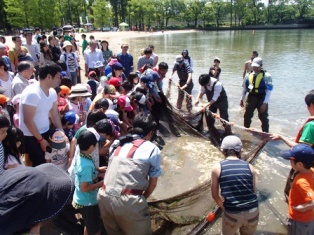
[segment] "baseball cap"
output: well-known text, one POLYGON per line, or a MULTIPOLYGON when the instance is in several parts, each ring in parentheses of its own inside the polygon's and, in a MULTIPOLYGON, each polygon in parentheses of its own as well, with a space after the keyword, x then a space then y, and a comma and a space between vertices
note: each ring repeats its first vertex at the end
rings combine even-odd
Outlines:
POLYGON ((1 41, 0 44, 0 49, 5 48, 5 46, 1 41))
POLYGON ((112 86, 117 87, 121 86, 121 78, 115 77, 111 77, 109 81, 108 82, 109 85, 114 85, 112 86))
POLYGON ((74 124, 76 121, 76 115, 73 111, 69 111, 65 113, 63 117, 65 120, 71 124, 74 124))
POLYGON ((121 63, 117 62, 113 64, 112 65, 112 70, 123 70, 123 67, 121 63))
POLYGON ((97 75, 95 71, 90 71, 88 74, 89 77, 97 77, 97 75))
POLYGON ((262 58, 258 57, 257 57, 253 59, 251 66, 254 67, 262 67, 263 62, 262 58))
POLYGON ((108 64, 110 66, 111 66, 115 63, 118 62, 118 59, 114 58, 112 58, 108 64))
POLYGON ((10 99, 9 98, 2 94, 0 94, 0 104, 4 104, 8 102, 10 99))
POLYGON ((223 140, 220 148, 223 150, 235 150, 236 152, 240 152, 242 148, 242 141, 237 136, 233 135, 228 135, 230 136, 226 136, 223 140))
POLYGON ((140 81, 142 82, 148 87, 152 88, 154 84, 153 79, 154 78, 150 75, 145 75, 141 77, 140 81))
POLYGON ((55 129, 50 133, 49 138, 51 147, 57 149, 62 149, 66 147, 66 140, 65 135, 62 131, 58 129, 55 129))
POLYGON ((306 144, 298 144, 294 146, 289 150, 283 151, 281 151, 281 157, 285 159, 291 160, 295 160, 299 161, 303 163, 310 163, 314 161, 314 149, 310 146, 306 144))
POLYGON ((136 92, 134 97, 139 104, 144 105, 146 101, 146 96, 140 92, 136 92))
POLYGON ((116 90, 115 86, 111 85, 109 85, 108 88, 108 94, 116 95, 114 94, 116 94, 116 90))
POLYGON ((133 111, 133 107, 131 105, 130 100, 126 95, 122 95, 118 97, 118 105, 123 108, 124 108, 125 111, 133 111))
POLYGON ((61 94, 66 95, 71 93, 70 88, 64 85, 62 85, 60 86, 61 90, 61 94))
POLYGON ((176 55, 176 62, 179 62, 183 60, 183 59, 182 55, 178 55, 177 57, 176 55))
POLYGON ((94 65, 94 68, 97 68, 104 67, 103 63, 100 61, 96 61, 94 65))

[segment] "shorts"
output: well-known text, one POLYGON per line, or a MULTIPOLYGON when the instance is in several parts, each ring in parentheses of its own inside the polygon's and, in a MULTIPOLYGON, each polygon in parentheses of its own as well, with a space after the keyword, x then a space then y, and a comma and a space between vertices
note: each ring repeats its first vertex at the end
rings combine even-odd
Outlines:
POLYGON ((254 208, 250 210, 237 213, 229 213, 225 211, 223 214, 222 229, 222 234, 225 235, 233 235, 237 233, 235 232, 239 229, 241 235, 253 235, 255 232, 257 228, 259 217, 259 210, 258 208, 254 208))
POLYGON ((92 235, 98 233, 101 229, 101 219, 98 205, 93 205, 95 206, 87 206, 79 209, 80 212, 83 218, 84 223, 86 227, 86 229, 89 235, 92 235))
POLYGON ((304 234, 304 235, 308 234, 310 235, 314 234, 314 220, 309 222, 302 222, 296 221, 290 218, 288 220, 287 226, 288 224, 288 235, 299 235, 304 234))

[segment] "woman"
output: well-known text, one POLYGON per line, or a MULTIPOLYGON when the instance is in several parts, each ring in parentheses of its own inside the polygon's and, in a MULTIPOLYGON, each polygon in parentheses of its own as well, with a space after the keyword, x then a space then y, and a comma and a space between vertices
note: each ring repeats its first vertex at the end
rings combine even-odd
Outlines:
POLYGON ((14 77, 14 73, 13 73, 9 71, 8 72, 8 68, 6 64, 2 58, 0 58, 0 87, 3 87, 3 90, 5 90, 2 94, 11 99, 12 99, 13 95, 12 88, 12 81, 14 77))
POLYGON ((44 63, 51 62, 53 59, 53 57, 48 45, 44 42, 40 42, 40 51, 39 66, 43 65, 44 63))
POLYGON ((101 49, 103 56, 103 57, 105 61, 105 65, 107 65, 109 58, 113 57, 112 56, 112 52, 109 48, 109 44, 108 41, 104 40, 102 41, 101 42, 101 49))
POLYGON ((62 50, 65 52, 60 56, 60 60, 66 64, 67 68, 67 75, 71 78, 72 82, 72 85, 76 85, 77 83, 77 74, 78 64, 77 59, 75 55, 72 50, 73 50, 73 46, 70 41, 65 41, 63 44, 62 50))
POLYGON ((108 81, 113 77, 117 77, 120 78, 120 84, 122 84, 122 82, 126 80, 126 77, 124 73, 123 72, 123 65, 122 67, 121 63, 117 62, 113 64, 112 63, 112 67, 111 65, 112 72, 110 73, 106 76, 108 81))

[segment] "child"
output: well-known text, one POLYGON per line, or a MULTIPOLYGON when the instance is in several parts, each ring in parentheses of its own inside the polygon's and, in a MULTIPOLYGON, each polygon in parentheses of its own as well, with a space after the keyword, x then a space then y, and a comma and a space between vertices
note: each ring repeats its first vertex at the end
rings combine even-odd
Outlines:
POLYGON ((87 83, 90 87, 92 92, 92 96, 91 99, 92 101, 97 94, 97 89, 99 85, 99 82, 95 79, 97 79, 97 75, 95 71, 90 71, 88 74, 88 79, 89 79, 87 83))
POLYGON ((69 147, 69 143, 66 142, 66 138, 64 133, 61 131, 57 129, 55 129, 50 133, 49 137, 49 141, 50 147, 48 146, 45 153, 45 158, 47 163, 51 163, 56 165, 60 168, 66 171, 68 168, 68 159, 69 147))
POLYGON ((7 131, 7 135, 3 141, 4 153, 4 168, 7 169, 14 168, 20 166, 24 165, 23 164, 21 160, 21 156, 23 152, 24 148, 24 141, 23 143, 24 136, 23 132, 19 129, 14 127, 9 127, 7 131))
POLYGON ((95 166, 90 155, 95 149, 96 145, 99 140, 99 134, 92 128, 87 128, 86 130, 82 131, 77 140, 78 146, 79 144, 80 154, 76 160, 74 168, 75 176, 75 189, 72 204, 74 208, 79 209, 84 221, 85 225, 85 230, 89 234, 95 234, 100 235, 101 222, 99 208, 98 209, 97 197, 98 189, 103 185, 103 181, 97 182, 97 171, 95 166))
POLYGON ((69 111, 69 102, 68 97, 70 94, 70 88, 64 85, 62 85, 59 90, 57 87, 55 88, 58 95, 58 99, 57 101, 58 105, 58 109, 59 109, 61 115, 62 115, 66 112, 69 111), (57 91, 60 90, 60 92, 57 91))
POLYGON ((7 134, 7 130, 10 125, 10 123, 8 119, 2 114, 0 114, 0 174, 5 170, 4 167, 4 151, 2 142, 5 138, 7 134))
POLYGON ((15 127, 19 128, 19 108, 20 98, 21 94, 19 94, 15 95, 12 99, 12 103, 14 107, 15 111, 15 114, 13 116, 13 122, 15 127))
POLYGON ((73 46, 70 41, 65 41, 63 45, 62 49, 64 52, 60 57, 60 61, 65 62, 67 66, 67 75, 71 78, 72 82, 72 85, 76 85, 77 83, 77 74, 78 64, 77 59, 75 55, 72 51, 73 51, 73 46))
POLYGON ((314 150, 311 146, 304 144, 297 144, 290 150, 282 152, 282 157, 290 160, 290 163, 293 169, 298 172, 298 173, 293 181, 291 189, 289 194, 288 205, 288 212, 289 216, 288 225, 288 235, 314 234, 314 169, 310 167, 313 165, 314 159, 314 150))
POLYGON ((84 52, 88 45, 88 43, 86 39, 86 34, 82 34, 81 36, 83 41, 82 42, 82 54, 84 54, 84 52))
POLYGON ((69 111, 65 113, 62 118, 61 121, 64 132, 67 137, 69 141, 70 142, 71 142, 73 138, 75 133, 73 129, 74 125, 74 124, 76 121, 76 114, 74 112, 70 111, 69 111))

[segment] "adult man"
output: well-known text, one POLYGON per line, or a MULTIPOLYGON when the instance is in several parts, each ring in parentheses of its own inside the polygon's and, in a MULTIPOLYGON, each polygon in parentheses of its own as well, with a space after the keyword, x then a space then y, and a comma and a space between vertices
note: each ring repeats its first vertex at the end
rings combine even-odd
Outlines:
POLYGON ((159 76, 159 80, 157 81, 157 85, 160 91, 162 91, 163 85, 163 80, 165 77, 168 71, 168 64, 164 62, 160 62, 158 65, 158 69, 157 67, 154 67, 153 70, 157 72, 159 76))
MULTIPOLYGON (((180 110, 181 110, 184 97, 185 93, 183 92, 185 91, 189 94, 191 94, 194 85, 192 79, 192 72, 189 65, 185 62, 183 56, 179 54, 176 58, 176 62, 173 68, 172 73, 169 79, 169 82, 171 82, 173 74, 174 74, 176 70, 179 78, 178 93, 177 105, 175 106, 180 110)), ((191 112, 192 108, 192 99, 190 96, 186 96, 186 105, 188 112, 191 112)))
POLYGON ((58 48, 56 44, 56 40, 55 36, 50 35, 48 38, 49 46, 49 48, 52 54, 53 59, 51 60, 55 62, 59 61, 61 55, 61 51, 59 47, 58 48))
POLYGON ((251 65, 254 58, 258 57, 258 53, 257 51, 253 51, 251 55, 251 56, 250 60, 246 61, 245 63, 243 75, 243 80, 247 74, 252 72, 252 67, 251 65))
POLYGON ((148 64, 152 66, 151 67, 153 66, 153 58, 151 58, 152 52, 153 51, 149 48, 145 48, 144 51, 144 56, 140 57, 137 64, 137 70, 140 70, 143 66, 148 64))
POLYGON ((14 46, 8 51, 8 55, 11 62, 12 68, 12 72, 15 72, 18 64, 22 59, 24 57, 26 57, 29 52, 27 48, 23 46, 22 45, 22 40, 20 36, 13 36, 12 39, 14 46))
POLYGON ((262 58, 256 57, 252 63, 253 72, 247 75, 244 80, 242 96, 240 103, 240 107, 244 107, 244 100, 247 92, 249 94, 246 101, 244 119, 244 127, 249 128, 251 124, 251 120, 253 116, 255 108, 258 110, 258 116, 262 123, 261 127, 263 132, 269 132, 268 107, 268 102, 273 88, 271 75, 262 68, 263 63, 262 58))
POLYGON ((240 229, 240 234, 248 234, 246 235, 254 234, 256 230, 259 216, 258 203, 255 186, 256 184, 256 174, 252 165, 245 161, 241 160, 242 143, 240 139, 233 135, 231 135, 224 138, 221 145, 221 149, 226 159, 217 164, 212 168, 211 179, 211 186, 212 196, 218 205, 223 209, 222 234, 227 235, 236 234, 237 229, 240 229), (221 197, 219 194, 219 186, 221 190, 221 197))
POLYGON ((26 151, 29 155, 34 167, 35 166, 45 163, 45 153, 46 149, 49 145, 47 141, 49 137, 49 125, 50 127, 49 117, 56 128, 62 131, 61 119, 57 105, 57 94, 53 88, 57 86, 60 80, 61 67, 53 63, 45 64, 39 68, 39 82, 31 85, 25 88, 21 95, 20 110, 20 128, 23 132, 25 137, 25 145, 26 151))
POLYGON ((32 63, 32 62, 27 61, 23 61, 19 63, 17 67, 17 73, 12 82, 12 86, 13 96, 18 95, 16 94, 21 94, 22 92, 29 84, 28 80, 31 79, 32 76, 34 72, 34 66, 32 63))
MULTIPOLYGON (((212 77, 211 78, 209 74, 204 74, 199 76, 199 83, 201 86, 195 105, 198 105, 199 102, 202 98, 204 94, 207 96, 207 99, 209 103, 209 110, 214 113, 216 113, 219 108, 219 113, 221 118, 225 120, 229 121, 228 110, 228 100, 227 95, 221 83, 216 79, 212 77)), ((209 128, 213 126, 215 120, 211 117, 208 124, 209 128)))
POLYGON ((85 68, 85 76, 87 77, 89 72, 92 71, 96 71, 95 66, 96 62, 101 61, 102 65, 104 62, 104 58, 103 58, 101 50, 96 48, 97 44, 98 43, 94 40, 92 40, 89 42, 89 46, 90 48, 85 50, 84 52, 85 68))
POLYGON ((221 72, 221 68, 219 67, 220 63, 220 58, 216 57, 214 60, 214 62, 213 66, 210 67, 209 72, 210 77, 217 78, 215 79, 219 80, 219 77, 221 72))
POLYGON ((27 48, 29 53, 33 60, 34 68, 36 69, 35 74, 36 79, 37 79, 39 70, 39 57, 40 53, 38 45, 33 42, 32 33, 31 31, 25 31, 24 35, 26 40, 26 43, 22 45, 27 48))
POLYGON ((151 114, 139 113, 135 116, 133 123, 133 135, 125 137, 115 141, 110 149, 110 156, 108 168, 105 175, 103 188, 98 191, 98 202, 102 218, 106 231, 110 235, 132 235, 130 234, 144 235, 151 234, 151 225, 148 207, 146 200, 152 193, 156 187, 158 178, 161 174, 160 164, 161 160, 160 151, 157 146, 150 141, 156 125, 151 114))
POLYGON ((125 75, 128 76, 130 72, 132 72, 134 68, 133 63, 133 56, 129 53, 128 52, 129 47, 127 43, 123 43, 121 46, 122 52, 117 55, 117 57, 120 63, 121 63, 125 70, 124 71, 125 75))
POLYGON ((5 50, 6 50, 5 46, 1 41, 0 44, 0 59, 1 57, 8 68, 8 71, 12 72, 12 68, 10 59, 5 55, 5 50))

